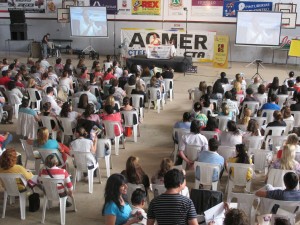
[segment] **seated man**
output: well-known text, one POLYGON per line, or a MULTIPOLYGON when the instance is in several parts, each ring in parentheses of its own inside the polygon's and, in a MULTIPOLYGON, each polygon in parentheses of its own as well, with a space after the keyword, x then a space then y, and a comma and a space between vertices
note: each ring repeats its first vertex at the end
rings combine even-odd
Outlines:
POLYGON ((280 106, 278 104, 277 106, 278 98, 276 94, 272 94, 270 97, 270 98, 269 102, 264 104, 261 109, 262 110, 281 110, 280 106))
MULTIPOLYGON (((224 168, 224 158, 220 155, 217 152, 219 144, 217 140, 215 138, 211 138, 208 142, 209 147, 209 151, 203 151, 199 154, 197 162, 201 162, 213 164, 218 164, 220 167, 220 173, 217 173, 217 171, 214 171, 213 176, 213 181, 218 181, 220 177, 221 178, 224 168)), ((195 176, 197 180, 200 180, 200 169, 199 166, 196 170, 196 172, 195 176)))
POLYGON ((299 184, 299 179, 297 175, 293 172, 287 172, 284 176, 283 178, 286 189, 284 190, 279 189, 275 190, 271 190, 269 189, 274 189, 269 187, 261 189, 256 192, 256 196, 268 198, 277 200, 290 201, 300 201, 300 192, 297 188, 298 182, 299 184), (268 189, 269 190, 264 190, 264 189, 268 189))

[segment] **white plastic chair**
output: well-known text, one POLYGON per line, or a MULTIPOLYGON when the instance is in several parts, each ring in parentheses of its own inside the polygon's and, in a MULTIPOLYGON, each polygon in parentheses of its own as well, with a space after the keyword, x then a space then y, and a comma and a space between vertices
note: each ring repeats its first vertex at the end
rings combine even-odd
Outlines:
POLYGON ((237 94, 236 97, 238 102, 242 102, 243 101, 245 97, 244 94, 237 94))
POLYGON ((256 120, 259 126, 260 127, 266 124, 267 118, 265 117, 252 117, 250 118, 256 120))
POLYGON ((267 124, 274 121, 274 119, 273 114, 275 110, 268 110, 264 109, 263 111, 262 109, 262 116, 266 117, 267 118, 266 120, 266 124, 267 124))
POLYGON ((203 131, 203 129, 200 133, 207 138, 207 140, 211 139, 212 138, 217 138, 215 139, 219 141, 219 133, 215 131, 203 131))
POLYGON ((237 128, 244 132, 247 130, 247 125, 241 124, 237 124, 237 126, 236 124, 237 128))
POLYGON ((173 79, 164 79, 165 85, 165 92, 168 93, 169 93, 170 99, 171 102, 173 99, 173 91, 174 83, 173 79))
POLYGON ((65 166, 66 166, 66 165, 62 158, 61 154, 58 149, 45 149, 39 148, 37 149, 36 149, 39 153, 41 157, 42 162, 44 163, 47 156, 51 154, 55 154, 60 164, 57 166, 61 168, 65 166))
POLYGON ((283 120, 286 124, 286 128, 284 134, 284 135, 288 135, 291 130, 292 132, 292 130, 294 126, 295 121, 293 120, 287 120, 283 119, 283 120))
POLYGON ((280 107, 281 109, 283 106, 283 105, 286 101, 289 96, 290 95, 277 95, 278 99, 278 103, 277 103, 280 107))
POLYGON ((243 143, 245 143, 245 144, 249 150, 250 147, 251 148, 257 149, 261 149, 264 139, 264 136, 250 136, 243 138, 243 143))
POLYGON ((176 162, 178 153, 178 149, 181 141, 182 141, 182 136, 185 134, 190 133, 190 130, 179 128, 173 128, 173 140, 175 140, 176 140, 177 137, 177 144, 175 141, 174 141, 174 149, 172 154, 174 154, 173 157, 173 162, 176 162))
MULTIPOLYGON (((141 189, 145 191, 145 188, 143 184, 139 184, 127 183, 128 188, 127 191, 128 202, 131 204, 131 197, 133 192, 137 189, 141 189)), ((147 198, 148 204, 149 202, 149 198, 148 200, 149 194, 147 198)))
POLYGON ((58 117, 58 119, 61 123, 62 128, 63 126, 62 137, 61 142, 64 143, 64 140, 65 136, 69 136, 73 137, 72 122, 72 120, 68 118, 66 118, 58 117))
POLYGON ((150 188, 153 193, 154 197, 155 198, 164 193, 166 190, 165 186, 162 184, 150 184, 150 188))
POLYGON ((227 122, 232 119, 231 117, 227 116, 219 116, 215 117, 217 118, 219 122, 218 123, 218 127, 221 131, 225 131, 227 128, 227 122))
POLYGON ((241 118, 243 118, 244 112, 245 107, 250 109, 251 111, 251 116, 255 116, 257 112, 257 111, 259 108, 259 102, 257 101, 245 101, 244 103, 243 101, 241 116, 241 118))
POLYGON ((284 134, 286 127, 287 126, 269 126, 271 127, 266 127, 265 134, 265 136, 268 136, 269 135, 269 131, 272 131, 271 135, 274 136, 280 136, 284 134))
POLYGON ((250 224, 255 224, 255 216, 260 202, 260 198, 256 196, 254 195, 256 194, 242 193, 233 193, 235 192, 231 193, 231 197, 228 203, 229 203, 233 200, 231 199, 236 199, 237 201, 237 208, 243 210, 249 218, 250 224), (253 204, 256 200, 256 208, 254 208, 253 204))
POLYGON ((163 100, 160 88, 149 87, 147 91, 148 91, 148 111, 150 108, 152 100, 153 101, 154 101, 157 108, 157 112, 160 113, 160 106, 161 104, 163 110, 163 104, 162 102, 163 100), (157 95, 161 96, 159 97, 159 99, 157 95))
POLYGON ((236 149, 234 145, 234 147, 230 146, 219 146, 217 151, 219 154, 220 155, 224 158, 225 162, 226 162, 228 158, 233 157, 234 157, 236 153, 236 149))
POLYGON ((98 87, 99 86, 93 85, 91 85, 90 88, 90 92, 97 97, 101 96, 100 95, 100 91, 98 87))
POLYGON ((267 95, 261 95, 255 94, 254 96, 256 97, 260 104, 260 109, 266 102, 267 104, 267 97, 268 99, 267 95))
POLYGON ((111 143, 110 139, 98 139, 97 144, 96 154, 96 158, 98 162, 99 166, 100 164, 100 159, 103 158, 105 159, 106 170, 107 178, 110 176, 110 169, 112 169, 111 154, 112 146, 111 148, 111 143), (108 149, 106 152, 105 145, 109 146, 108 147, 108 149), (106 156, 106 153, 110 153, 108 154, 106 156))
POLYGON ((280 135, 270 135, 266 137, 265 144, 265 149, 267 150, 271 150, 275 151, 276 149, 276 147, 280 147, 284 145, 282 144, 287 140, 288 136, 280 135), (270 144, 272 144, 272 149, 269 148, 270 144))
POLYGON ((269 171, 268 175, 267 184, 269 184, 273 186, 274 187, 280 187, 285 189, 286 188, 283 180, 284 175, 288 172, 296 172, 292 170, 287 170, 277 169, 271 168, 269 171))
MULTIPOLYGON (((115 155, 119 155, 119 143, 120 139, 123 135, 120 125, 118 122, 104 120, 101 122, 103 122, 105 129, 105 137, 108 139, 114 139, 115 143, 115 155), (119 135, 116 135, 115 132, 115 128, 116 126, 119 132, 119 135)), ((123 147, 125 150, 125 143, 123 138, 123 147)))
POLYGON ((271 163, 269 163, 270 161, 268 160, 272 159, 273 153, 272 151, 257 149, 255 149, 250 152, 254 154, 254 162, 255 170, 261 172, 259 171, 263 171, 264 174, 267 174, 269 165, 271 163))
POLYGON ((8 117, 8 112, 3 110, 3 108, 4 107, 0 106, 0 122, 5 114, 6 118, 8 117))
POLYGON ((219 104, 219 100, 217 99, 210 99, 210 103, 216 106, 215 110, 218 111, 220 106, 219 104))
POLYGON ((134 142, 137 142, 137 137, 141 135, 140 134, 138 128, 139 123, 138 122, 138 113, 135 111, 121 111, 122 116, 123 114, 124 121, 124 125, 123 125, 126 129, 126 127, 133 128, 133 132, 134 142))
MULTIPOLYGON (((47 209, 48 201, 59 201, 61 225, 65 225, 66 213, 66 205, 67 197, 69 196, 61 197, 59 195, 57 185, 61 185, 65 184, 63 179, 49 178, 45 178, 41 177, 40 180, 42 182, 44 189, 45 192, 43 206, 42 219, 41 223, 45 223, 46 209, 47 209)), ((73 211, 77 211, 74 197, 71 197, 73 205, 73 211)))
POLYGON ((27 137, 30 139, 31 139, 35 140, 37 137, 38 124, 35 119, 34 116, 26 113, 19 112, 19 114, 17 122, 17 130, 16 132, 18 135, 22 135, 23 137, 27 137))
POLYGON ((33 88, 26 88, 27 93, 28 91, 29 99, 29 107, 30 105, 32 109, 36 109, 34 110, 40 111, 40 107, 42 98, 41 97, 40 93, 37 89, 33 88), (41 99, 37 99, 36 95, 38 95, 40 96, 39 98, 41 99), (36 104, 36 107, 33 107, 33 103, 36 104))
POLYGON ((212 115, 212 111, 210 107, 202 107, 202 108, 201 112, 207 116, 208 116, 208 112, 210 112, 210 115, 212 115))
POLYGON ((15 174, 9 173, 11 174, 4 173, 0 173, 0 178, 2 181, 4 185, 4 194, 3 207, 2 218, 5 218, 5 216, 7 201, 8 196, 17 197, 19 197, 20 206, 21 220, 25 220, 26 214, 26 203, 27 195, 26 191, 22 192, 19 192, 19 191, 16 179, 20 179, 26 188, 27 182, 23 175, 19 174, 15 174))
POLYGON ((126 96, 128 96, 130 99, 131 95, 132 90, 136 88, 136 85, 129 85, 131 86, 128 85, 127 87, 127 85, 123 88, 125 88, 126 96))
POLYGON ((227 201, 228 203, 231 198, 232 189, 233 189, 235 185, 242 186, 246 186, 246 190, 250 192, 252 180, 252 177, 248 182, 247 178, 248 170, 250 169, 254 175, 254 166, 253 164, 233 163, 228 163, 228 170, 229 172, 231 168, 232 169, 234 170, 234 176, 228 175, 227 194, 227 201))
POLYGON ((300 111, 291 111, 291 113, 294 117, 294 127, 300 127, 300 111))
POLYGON ((15 118, 18 118, 19 107, 22 103, 20 98, 17 95, 10 91, 6 91, 6 93, 5 93, 8 99, 8 103, 13 106, 15 118))
POLYGON ((77 174, 79 172, 87 172, 88 174, 88 179, 89 193, 93 194, 93 188, 94 172, 97 168, 98 169, 99 175, 99 182, 101 185, 101 175, 100 168, 98 162, 94 162, 94 166, 92 169, 88 169, 88 164, 90 161, 90 159, 94 157, 91 152, 86 152, 72 151, 72 155, 74 156, 74 165, 75 169, 74 174, 74 182, 73 186, 75 191, 77 174))
POLYGON ((33 149, 33 145, 28 144, 26 140, 20 139, 21 144, 26 156, 25 161, 25 168, 27 168, 27 164, 28 160, 33 161, 34 161, 35 165, 35 173, 38 174, 39 172, 41 161, 41 157, 38 151, 34 151, 33 149))
POLYGON ((104 65, 104 71, 107 71, 107 69, 112 67, 113 64, 110 62, 105 62, 104 65))
MULTIPOLYGON (((184 152, 187 158, 192 161, 196 161, 198 159, 198 155, 201 151, 202 150, 200 146, 194 145, 186 145, 186 147, 185 152, 184 152)), ((182 166, 185 170, 186 166, 186 161, 183 160, 182 162, 182 166)))
POLYGON ((204 185, 208 185, 212 186, 212 190, 215 190, 215 192, 218 188, 218 181, 220 180, 214 181, 212 180, 214 172, 217 172, 219 176, 220 174, 220 166, 216 164, 207 163, 201 162, 196 162, 198 161, 194 162, 194 170, 196 174, 196 170, 198 166, 200 170, 200 180, 197 180, 195 176, 195 189, 198 189, 200 184, 204 185))
POLYGON ((224 88, 224 93, 231 90, 233 87, 233 85, 229 84, 222 84, 223 90, 224 88))
POLYGON ((143 104, 144 106, 144 95, 135 94, 131 94, 131 98, 132 104, 133 107, 139 110, 139 115, 140 113, 141 118, 144 118, 144 109, 143 104))
POLYGON ((43 126, 47 128, 50 134, 52 134, 52 139, 56 140, 57 136, 57 131, 53 130, 52 128, 51 121, 54 121, 56 124, 56 122, 55 118, 54 118, 50 116, 40 116, 40 118, 42 122, 43 126))

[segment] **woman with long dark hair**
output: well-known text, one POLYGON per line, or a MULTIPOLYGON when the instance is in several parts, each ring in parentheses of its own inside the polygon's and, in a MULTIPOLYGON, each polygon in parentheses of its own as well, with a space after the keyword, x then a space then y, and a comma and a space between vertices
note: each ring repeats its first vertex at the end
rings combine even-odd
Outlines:
MULTIPOLYGON (((235 163, 248 164, 252 164, 252 160, 251 159, 248 155, 247 153, 246 146, 243 144, 237 144, 236 147, 236 156, 234 157, 229 158, 227 161, 227 163, 235 163)), ((249 169, 247 175, 247 180, 250 180, 253 174, 253 171, 249 169)), ((234 175, 234 173, 233 168, 229 168, 229 173, 232 178, 234 175)), ((226 167, 228 171, 228 167, 226 163, 226 167)))
POLYGON ((152 184, 158 184, 163 185, 164 183, 164 175, 172 168, 174 164, 172 160, 168 158, 163 158, 160 164, 160 168, 155 175, 152 176, 151 181, 152 184))
POLYGON ((126 184, 126 178, 121 174, 112 174, 108 179, 105 188, 104 199, 105 197, 104 205, 102 210, 102 214, 105 218, 105 225, 128 225, 139 222, 137 215, 131 218, 131 208, 129 204, 124 200, 123 196, 127 194, 128 187, 126 184))
POLYGON ((130 156, 127 160, 126 165, 126 169, 121 172, 127 179, 129 183, 138 184, 143 184, 147 194, 147 190, 150 186, 150 183, 149 178, 145 173, 141 167, 141 166, 139 163, 139 158, 134 156, 130 156))
POLYGON ((243 143, 242 142, 242 135, 237 127, 235 122, 231 120, 230 119, 227 123, 227 127, 228 131, 223 131, 220 137, 220 142, 222 146, 231 146, 239 144, 243 143))

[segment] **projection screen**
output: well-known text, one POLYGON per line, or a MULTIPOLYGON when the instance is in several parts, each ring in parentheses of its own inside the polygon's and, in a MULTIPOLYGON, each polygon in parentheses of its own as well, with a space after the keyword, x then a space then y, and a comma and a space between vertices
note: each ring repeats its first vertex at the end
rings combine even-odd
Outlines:
POLYGON ((70 7, 70 14, 71 34, 72 36, 87 37, 106 37, 108 36, 107 27, 107 14, 106 7, 70 7))
POLYGON ((235 45, 248 45, 269 46, 277 46, 280 44, 281 24, 282 12, 265 12, 243 11, 238 11, 237 18, 236 34, 236 38, 235 45))

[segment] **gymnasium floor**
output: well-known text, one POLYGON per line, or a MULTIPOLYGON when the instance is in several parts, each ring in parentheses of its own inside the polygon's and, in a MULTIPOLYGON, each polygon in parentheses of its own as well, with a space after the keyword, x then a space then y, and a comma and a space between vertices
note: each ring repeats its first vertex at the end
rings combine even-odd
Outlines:
MULTIPOLYGON (((198 86, 199 82, 205 80, 210 86, 218 77, 221 71, 225 71, 228 78, 234 78, 235 74, 239 72, 243 72, 246 78, 251 78, 256 72, 256 66, 252 65, 246 68, 247 63, 238 63, 232 62, 229 69, 223 69, 213 68, 210 63, 198 64, 198 73, 184 76, 182 73, 176 73, 174 79, 174 86, 175 98, 171 103, 169 100, 159 115, 154 109, 145 110, 145 117, 143 122, 140 127, 141 133, 137 143, 133 143, 131 139, 127 138, 126 145, 126 149, 120 149, 120 156, 112 155, 112 160, 113 168, 111 173, 119 173, 124 169, 127 158, 132 155, 139 157, 142 167, 146 173, 151 177, 159 167, 160 162, 163 157, 169 157, 173 149, 173 144, 171 136, 174 123, 181 119, 183 112, 192 110, 192 102, 188 98, 188 89, 198 86)), ((104 164, 101 164, 102 184, 97 183, 97 178, 94 182, 94 194, 87 193, 88 187, 87 182, 78 182, 76 186, 75 196, 78 211, 76 213, 72 212, 67 213, 66 218, 66 224, 84 224, 94 225, 105 224, 101 212, 104 200, 103 196, 105 184, 107 179, 104 164)), ((42 213, 41 208, 38 212, 32 213, 26 211, 26 220, 21 222, 19 207, 17 202, 16 206, 7 205, 6 215, 6 219, 0 219, 0 224, 4 225, 13 224, 31 225, 40 224, 42 213)), ((259 71, 264 80, 271 81, 274 76, 278 76, 281 84, 286 77, 289 71, 294 70, 296 76, 300 75, 299 69, 299 65, 293 65, 263 64, 264 69, 260 68, 259 71)), ((16 127, 16 123, 12 125, 4 125, 0 124, 0 132, 9 131, 14 135, 14 141, 7 147, 15 147, 19 152, 23 154, 18 138, 15 134, 16 127)), ((45 224, 60 224, 60 219, 58 208, 47 210, 45 224)), ((15 58, 19 58, 22 63, 26 62, 27 53, 13 53, 8 57, 0 53, 0 59, 7 57, 10 63, 15 58)), ((193 188, 194 176, 192 170, 187 171, 187 187, 193 188)), ((262 177, 258 175, 252 187, 254 191, 263 185, 262 177)), ((78 61, 77 56, 69 55, 62 55, 63 61, 67 58, 72 58, 74 67, 78 61)), ((227 176, 225 173, 221 181, 221 190, 224 191, 227 180, 227 176)), ((3 196, 0 192, 0 212, 2 212, 3 196)), ((86 65, 90 68, 92 64, 92 60, 86 60, 86 65)), ((50 58, 49 62, 54 65, 56 58, 50 58)), ((100 61, 105 60, 102 56, 100 61)))

